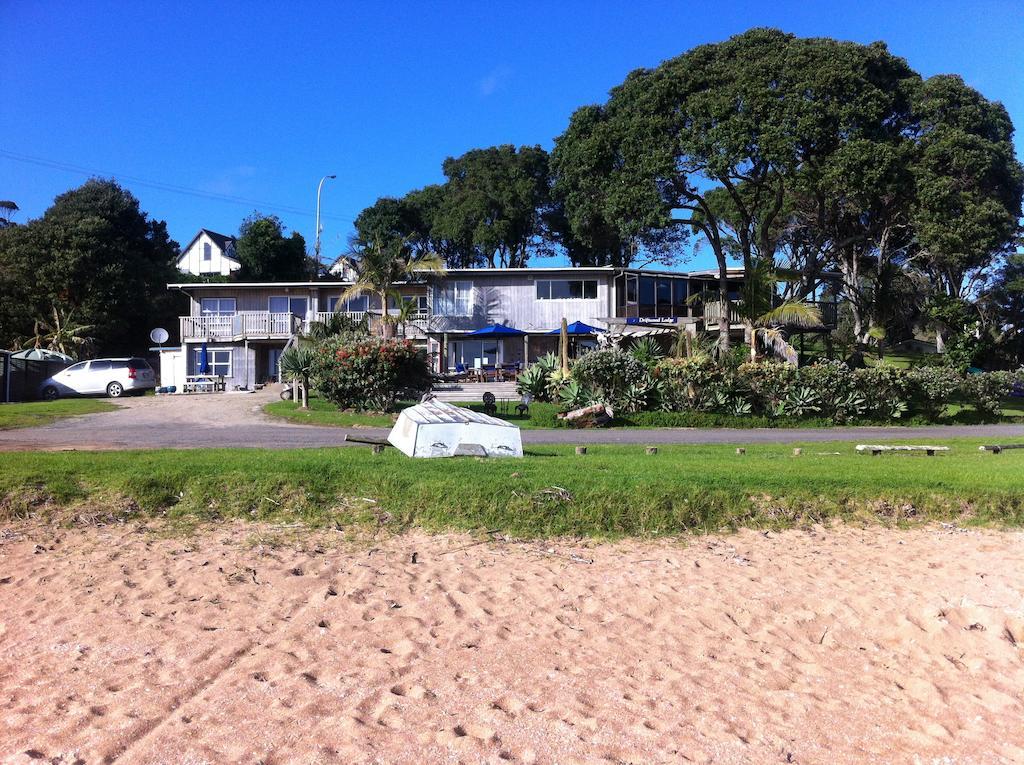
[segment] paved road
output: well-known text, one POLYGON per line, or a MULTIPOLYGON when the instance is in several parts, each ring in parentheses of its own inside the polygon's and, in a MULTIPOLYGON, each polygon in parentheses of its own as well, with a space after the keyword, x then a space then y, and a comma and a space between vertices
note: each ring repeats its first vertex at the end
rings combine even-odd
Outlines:
MULTIPOLYGON (((344 446, 346 432, 383 437, 388 431, 374 428, 341 428, 298 425, 262 414, 262 406, 275 397, 273 390, 252 394, 231 394, 179 397, 151 397, 121 400, 116 411, 65 419, 43 427, 0 431, 0 451, 23 450, 99 450, 149 448, 192 448, 237 447, 300 448, 344 446)), ((713 429, 523 430, 523 444, 700 444, 733 443, 740 444, 845 441, 864 443, 888 439, 910 439, 924 442, 953 437, 980 437, 997 441, 1024 441, 1024 425, 989 425, 979 426, 886 427, 792 429, 713 429)))

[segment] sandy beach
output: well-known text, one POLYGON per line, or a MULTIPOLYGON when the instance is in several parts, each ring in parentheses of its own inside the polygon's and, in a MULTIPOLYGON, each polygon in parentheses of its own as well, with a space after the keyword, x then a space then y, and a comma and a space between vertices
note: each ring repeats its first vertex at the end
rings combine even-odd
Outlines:
POLYGON ((1003 763, 1024 762, 1024 534, 931 526, 908 531, 842 528, 623 543, 481 543, 469 536, 412 534, 352 545, 319 533, 243 525, 219 526, 181 537, 130 525, 59 529, 30 523, 0 526, 0 761, 70 763, 414 763, 1003 763))

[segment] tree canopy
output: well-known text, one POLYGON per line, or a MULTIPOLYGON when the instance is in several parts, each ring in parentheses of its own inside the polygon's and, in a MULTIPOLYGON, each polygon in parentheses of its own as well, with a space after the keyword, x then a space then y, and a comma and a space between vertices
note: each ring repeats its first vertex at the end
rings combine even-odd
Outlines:
POLYGON ((277 216, 266 216, 256 212, 243 220, 236 245, 236 255, 241 264, 239 278, 246 280, 263 281, 283 281, 309 279, 315 276, 315 266, 307 256, 304 237, 295 230, 286 238, 284 225, 277 216))
POLYGON ((17 347, 34 341, 37 323, 48 326, 68 318, 80 327, 88 327, 89 349, 98 354, 120 354, 142 352, 148 345, 148 332, 158 324, 172 328, 181 300, 165 289, 177 273, 175 263, 180 247, 169 237, 165 222, 150 219, 134 196, 112 180, 93 179, 61 195, 40 218, 0 230, 0 342, 6 347, 17 347))

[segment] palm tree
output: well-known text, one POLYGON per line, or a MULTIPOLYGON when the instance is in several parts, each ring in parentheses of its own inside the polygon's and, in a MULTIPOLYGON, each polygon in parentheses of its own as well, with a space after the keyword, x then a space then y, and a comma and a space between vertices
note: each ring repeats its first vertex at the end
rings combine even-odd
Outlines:
POLYGON ((93 329, 95 325, 77 325, 73 323, 73 310, 65 312, 53 305, 52 310, 52 319, 36 319, 34 323, 34 337, 26 343, 24 347, 44 348, 60 352, 78 359, 79 352, 87 349, 93 342, 93 338, 85 334, 93 329))
POLYGON ((366 294, 376 295, 382 308, 382 336, 388 338, 394 335, 395 318, 387 311, 388 299, 392 297, 399 306, 401 299, 395 284, 410 280, 424 273, 445 274, 444 260, 435 254, 415 256, 407 238, 397 238, 387 243, 377 239, 359 248, 351 262, 356 278, 353 285, 342 294, 343 300, 366 294))
POLYGON ((332 337, 348 333, 355 334, 368 334, 368 326, 365 318, 357 320, 336 310, 324 321, 315 321, 310 323, 305 336, 314 342, 321 342, 332 337))
POLYGON ((741 298, 737 307, 746 327, 749 340, 751 362, 757 359, 757 339, 760 335, 767 342, 777 345, 785 340, 781 328, 786 327, 812 328, 822 326, 820 309, 801 300, 784 300, 776 305, 774 299, 775 292, 774 288, 779 279, 773 258, 759 258, 754 261, 741 289, 741 298))
POLYGON ((301 388, 301 409, 308 409, 308 398, 309 380, 315 359, 315 352, 313 346, 295 346, 290 348, 280 356, 280 366, 282 374, 293 380, 299 379, 301 388))

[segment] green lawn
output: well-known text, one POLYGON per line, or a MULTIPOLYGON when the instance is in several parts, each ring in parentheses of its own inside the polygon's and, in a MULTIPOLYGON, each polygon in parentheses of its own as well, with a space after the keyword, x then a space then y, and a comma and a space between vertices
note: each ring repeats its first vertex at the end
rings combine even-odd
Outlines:
MULTIPOLYGON (((339 410, 334 404, 313 395, 309 400, 309 409, 303 411, 297 402, 286 400, 271 402, 263 408, 267 414, 284 418, 305 424, 344 427, 361 426, 390 428, 394 423, 397 415, 389 414, 352 412, 339 410)), ((413 402, 402 402, 403 408, 413 402)))
POLYGON ((363 448, 299 450, 206 450, 5 454, 0 480, 0 517, 52 512, 60 518, 121 518, 135 514, 154 514, 190 522, 239 518, 308 523, 355 530, 379 526, 396 532, 412 526, 428 529, 496 530, 518 537, 652 535, 725 530, 741 527, 778 528, 829 519, 894 523, 941 519, 963 524, 1021 525, 1024 521, 1024 450, 994 455, 977 451, 978 440, 955 440, 950 453, 928 458, 922 454, 858 455, 848 443, 804 444, 802 456, 793 456, 791 446, 752 446, 740 457, 733 446, 672 446, 648 456, 641 446, 591 446, 588 455, 576 456, 571 447, 530 448, 526 459, 465 459, 413 460, 392 449, 378 456, 363 448))
POLYGON ((73 398, 71 399, 61 399, 51 402, 32 402, 0 404, 0 430, 45 425, 60 418, 78 415, 110 411, 118 408, 107 401, 83 398, 73 398))

